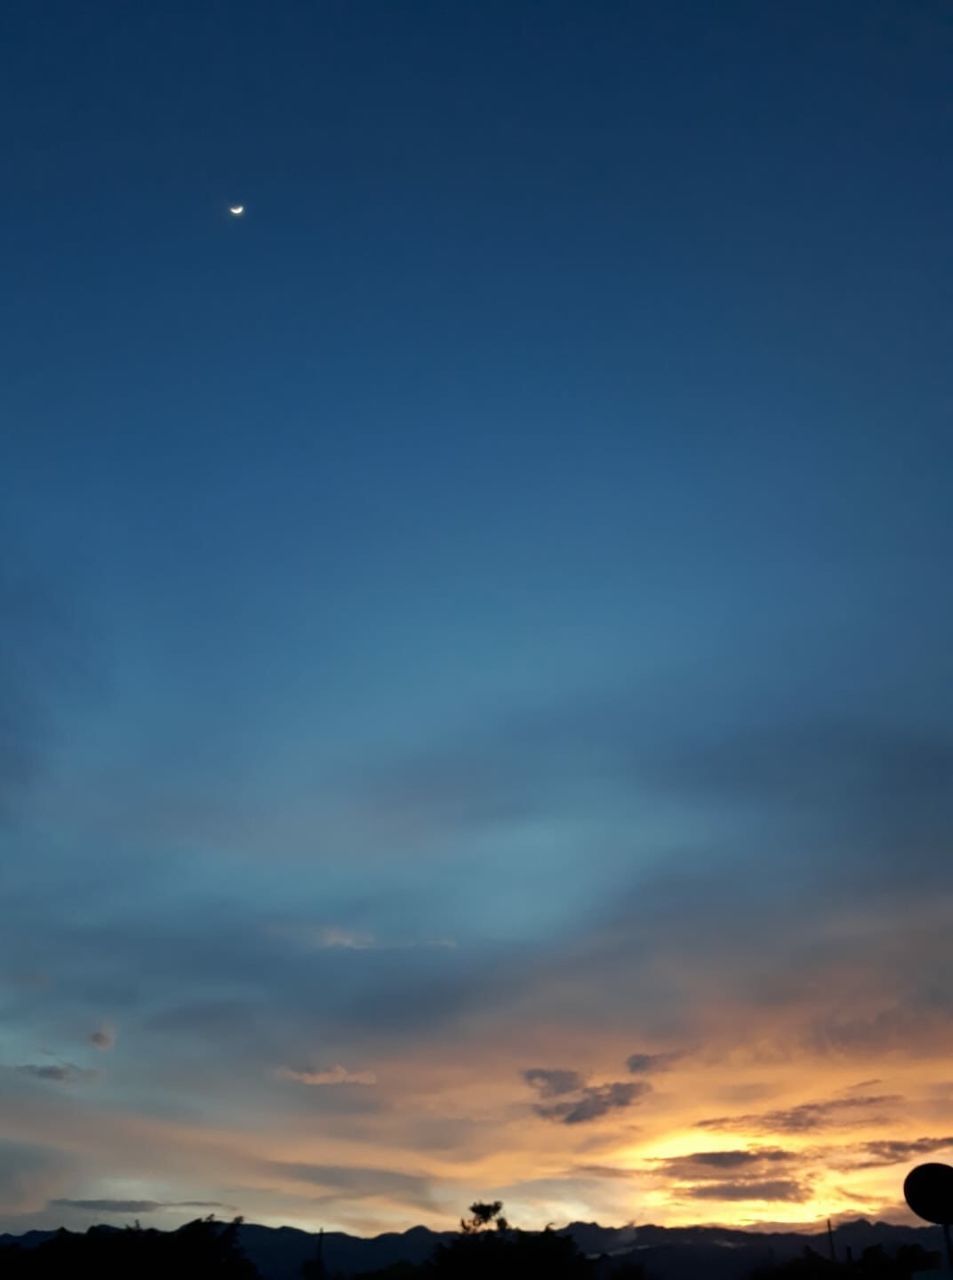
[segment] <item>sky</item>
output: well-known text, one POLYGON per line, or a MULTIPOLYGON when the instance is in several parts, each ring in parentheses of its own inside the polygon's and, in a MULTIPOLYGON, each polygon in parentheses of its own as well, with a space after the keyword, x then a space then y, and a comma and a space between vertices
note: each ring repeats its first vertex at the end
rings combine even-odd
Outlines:
POLYGON ((953 726, 951 242, 953 14, 945 1, 446 0, 165 0, 160 4, 7 0, 0 13, 3 178, 0 466, 0 1230, 141 1220, 167 1227, 203 1213, 358 1232, 453 1224, 473 1198, 503 1199, 511 1222, 801 1223, 862 1214, 903 1221, 901 1179, 917 1160, 953 1158, 953 726))

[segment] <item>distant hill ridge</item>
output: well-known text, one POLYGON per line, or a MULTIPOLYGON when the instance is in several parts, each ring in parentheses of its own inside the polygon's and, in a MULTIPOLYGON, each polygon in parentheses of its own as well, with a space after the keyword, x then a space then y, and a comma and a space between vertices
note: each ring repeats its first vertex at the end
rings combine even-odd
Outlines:
MULTIPOLYGON (((693 1280, 702 1273, 709 1280, 740 1280, 757 1267, 782 1262, 803 1253, 806 1246, 826 1254, 829 1246, 826 1232, 756 1231, 706 1226, 684 1227, 641 1226, 603 1227, 596 1223, 575 1222, 557 1230, 572 1237, 578 1248, 587 1255, 630 1256, 644 1263, 652 1280, 693 1280)), ((436 1232, 420 1225, 403 1232, 364 1237, 333 1231, 323 1232, 323 1254, 328 1272, 357 1276, 401 1262, 418 1264, 427 1260, 438 1245, 450 1241, 456 1232, 436 1232)), ((301 1280, 301 1265, 315 1256, 318 1235, 294 1228, 243 1224, 240 1243, 265 1280, 301 1280)), ((919 1244, 927 1250, 938 1250, 942 1244, 939 1228, 911 1227, 859 1219, 834 1228, 834 1246, 841 1258, 849 1249, 857 1256, 867 1247, 879 1244, 891 1252, 905 1244, 919 1244)), ((55 1231, 31 1231, 19 1236, 0 1234, 0 1245, 17 1244, 32 1248, 54 1235, 55 1231)))

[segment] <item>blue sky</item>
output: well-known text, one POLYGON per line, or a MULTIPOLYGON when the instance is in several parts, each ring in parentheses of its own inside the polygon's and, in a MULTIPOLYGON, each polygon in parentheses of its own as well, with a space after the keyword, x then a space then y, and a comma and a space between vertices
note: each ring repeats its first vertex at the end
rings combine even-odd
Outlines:
MULTIPOLYGON (((0 1108, 11 1142, 0 1150, 0 1227, 85 1219, 84 1203, 154 1201, 171 1222, 195 1199, 237 1205, 254 1218, 366 1228, 453 1218, 469 1195, 503 1193, 528 1222, 573 1214, 687 1220, 702 1207, 731 1221, 836 1212, 819 1147, 803 1152, 784 1205, 663 1185, 650 1161, 691 1155, 691 1127, 736 1102, 740 1117, 830 1099, 890 1066, 905 1113, 896 1140, 928 1134, 950 1035, 943 914, 951 892, 950 317, 950 17, 943 4, 321 3, 36 4, 13 0, 0 17, 6 60, 0 599, 0 833, 7 926, 0 937, 0 1108), (532 1070, 579 1072, 569 1098, 593 1123, 555 1123, 532 1070), (634 1090, 625 1060, 635 1052, 674 1054, 649 1095, 634 1090), (622 1160, 632 1184, 578 1172, 622 1160)), ((891 1210, 892 1173, 854 1193, 891 1210)))

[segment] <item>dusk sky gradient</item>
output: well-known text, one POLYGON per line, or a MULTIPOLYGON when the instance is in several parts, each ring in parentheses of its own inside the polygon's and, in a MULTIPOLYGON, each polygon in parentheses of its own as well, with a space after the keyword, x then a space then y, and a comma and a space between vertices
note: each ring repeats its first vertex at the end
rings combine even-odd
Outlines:
POLYGON ((3 256, 0 496, 0 1230, 134 1218, 166 1226, 209 1211, 269 1223, 366 1231, 452 1225, 474 1197, 504 1199, 511 1221, 808 1223, 839 1214, 905 1218, 899 1187, 910 1163, 953 1155, 953 503, 952 8, 943 0, 657 0, 155 0, 9 0, 0 8, 3 256))

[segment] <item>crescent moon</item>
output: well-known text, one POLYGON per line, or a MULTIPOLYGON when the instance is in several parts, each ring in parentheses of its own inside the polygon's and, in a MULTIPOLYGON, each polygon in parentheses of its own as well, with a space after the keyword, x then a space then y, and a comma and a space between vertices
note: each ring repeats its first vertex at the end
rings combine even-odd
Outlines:
POLYGON ((244 213, 245 209, 244 205, 235 205, 233 206, 229 206, 229 211, 232 216, 240 216, 244 213))

